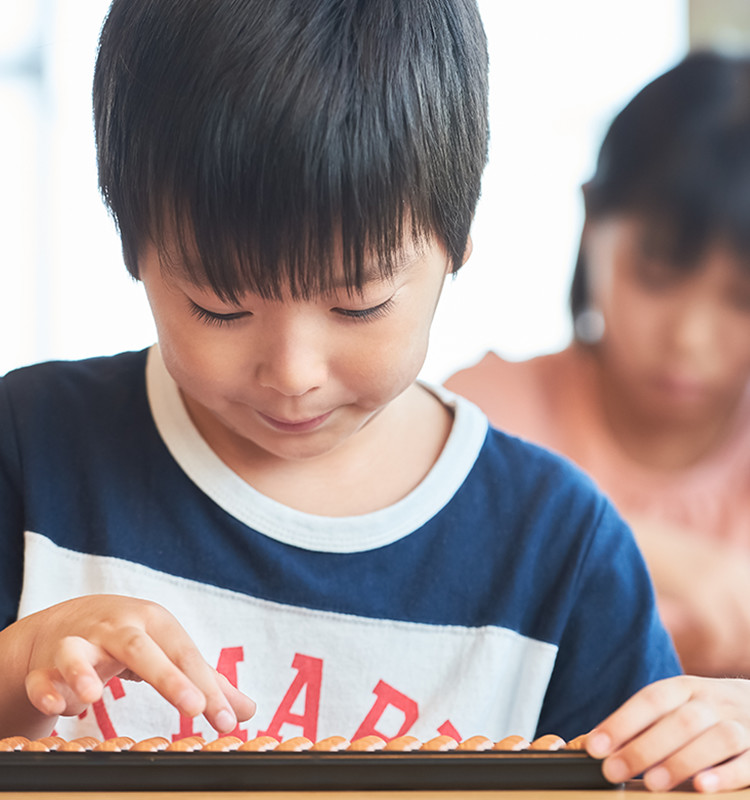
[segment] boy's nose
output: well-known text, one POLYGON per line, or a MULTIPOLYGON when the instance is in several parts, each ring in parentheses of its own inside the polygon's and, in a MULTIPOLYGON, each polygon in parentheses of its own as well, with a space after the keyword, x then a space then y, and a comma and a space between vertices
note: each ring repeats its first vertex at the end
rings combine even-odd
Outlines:
POLYGON ((327 368, 322 349, 316 338, 298 331, 281 333, 273 336, 258 364, 257 377, 262 386, 291 397, 301 396, 324 383, 327 375, 327 368))

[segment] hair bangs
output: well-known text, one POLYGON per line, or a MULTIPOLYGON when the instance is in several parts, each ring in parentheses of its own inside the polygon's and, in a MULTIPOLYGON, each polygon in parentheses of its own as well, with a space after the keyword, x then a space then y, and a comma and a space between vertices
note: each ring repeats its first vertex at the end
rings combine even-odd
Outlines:
POLYGON ((475 0, 245 0, 229 3, 207 3, 202 0, 114 0, 102 31, 94 83, 94 100, 100 187, 120 232, 127 267, 137 278, 139 252, 149 240, 157 245, 166 267, 183 269, 192 281, 208 285, 221 296, 234 299, 247 290, 269 297, 314 295, 342 285, 354 293, 375 273, 390 275, 404 246, 434 236, 445 246, 455 271, 462 263, 487 154, 487 45, 475 0))
POLYGON ((256 139, 254 160, 238 172, 233 154, 226 142, 201 156, 198 168, 188 172, 181 168, 179 158, 164 179, 168 189, 146 185, 142 196, 154 198, 156 206, 147 218, 158 221, 149 235, 172 267, 179 266, 193 282, 210 286, 219 296, 235 300, 246 290, 268 298, 316 296, 342 286, 355 293, 374 275, 391 276, 403 246, 425 240, 434 231, 434 222, 421 200, 421 190, 413 176, 393 175, 384 164, 363 163, 345 152, 343 135, 340 142, 312 141, 314 132, 307 130, 300 152, 305 154, 295 161, 291 152, 282 153, 269 139, 267 153, 256 139), (216 181, 216 175, 232 176, 232 180, 216 181), (265 165, 277 158, 272 170, 265 165))

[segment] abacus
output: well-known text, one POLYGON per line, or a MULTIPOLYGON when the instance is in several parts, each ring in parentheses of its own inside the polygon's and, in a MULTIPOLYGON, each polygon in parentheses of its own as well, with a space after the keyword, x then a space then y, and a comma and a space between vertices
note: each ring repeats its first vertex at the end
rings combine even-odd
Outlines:
POLYGON ((582 789, 611 787, 602 774, 599 762, 585 754, 582 737, 567 742, 552 733, 529 742, 521 736, 510 736, 496 742, 484 736, 473 736, 460 742, 446 735, 423 741, 407 735, 389 741, 374 735, 351 741, 336 735, 314 742, 302 735, 281 741, 265 735, 245 742, 234 736, 223 736, 209 742, 198 736, 170 741, 160 736, 137 741, 125 736, 100 741, 90 736, 69 741, 55 736, 32 740, 20 736, 0 739, 0 784, 4 790, 26 791, 139 790, 280 790, 467 789, 582 789))

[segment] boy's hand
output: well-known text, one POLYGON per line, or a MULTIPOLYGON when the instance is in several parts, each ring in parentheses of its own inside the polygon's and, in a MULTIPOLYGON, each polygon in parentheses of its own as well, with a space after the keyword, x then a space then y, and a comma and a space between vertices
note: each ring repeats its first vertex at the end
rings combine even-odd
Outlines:
POLYGON ((33 636, 25 682, 27 695, 32 705, 45 716, 74 715, 102 697, 104 684, 115 675, 145 681, 183 714, 191 717, 202 713, 217 732, 228 733, 240 721, 248 719, 255 713, 255 704, 205 661, 188 635, 174 617, 160 605, 143 600, 113 595, 95 595, 70 600, 23 619, 10 627, 24 628, 18 632, 33 636))
POLYGON ((704 792, 738 789, 750 785, 750 681, 682 676, 656 682, 646 687, 632 697, 587 736, 586 749, 593 757, 604 758, 603 773, 612 782, 622 782, 642 774, 647 788, 654 791, 666 791, 691 778, 695 789, 704 792))

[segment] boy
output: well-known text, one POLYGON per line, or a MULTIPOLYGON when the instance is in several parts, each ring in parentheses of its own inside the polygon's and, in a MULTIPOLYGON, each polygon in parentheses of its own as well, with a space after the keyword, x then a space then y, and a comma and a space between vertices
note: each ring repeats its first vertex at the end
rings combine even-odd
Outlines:
MULTIPOLYGON (((126 266, 145 285, 160 343, 146 353, 20 369, 0 382, 0 503, 6 559, 3 563, 0 715, 5 735, 80 735, 183 736, 213 728, 242 736, 419 736, 555 732, 568 739, 589 729, 645 685, 680 672, 671 645, 659 622, 645 569, 625 525, 577 471, 546 453, 492 431, 475 407, 416 382, 443 281, 468 258, 470 228, 486 154, 486 49, 473 0, 244 0, 230 4, 197 0, 115 0, 103 29, 93 92, 101 189, 121 232, 126 266)), ((653 722, 639 694, 591 738, 593 750, 603 756, 653 722)), ((612 773, 645 766, 638 737, 610 761, 612 773)), ((663 698, 686 686, 667 682, 663 698)))

